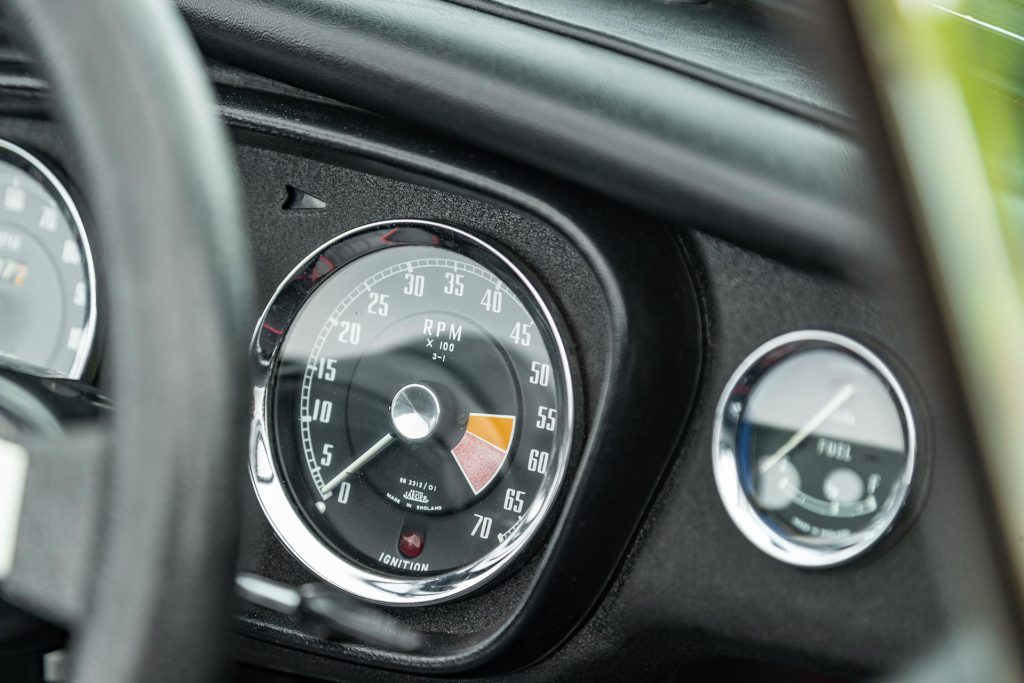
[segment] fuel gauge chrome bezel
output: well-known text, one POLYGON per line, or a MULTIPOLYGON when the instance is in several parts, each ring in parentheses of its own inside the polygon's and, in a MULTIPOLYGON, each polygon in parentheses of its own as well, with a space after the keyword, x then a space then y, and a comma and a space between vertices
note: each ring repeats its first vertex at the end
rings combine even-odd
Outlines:
POLYGON ((716 484, 723 503, 730 517, 745 537, 759 549, 774 558, 795 566, 807 568, 827 568, 846 563, 868 551, 892 531, 907 504, 916 467, 918 442, 913 412, 905 391, 894 373, 880 357, 864 345, 844 335, 820 330, 802 330, 785 334, 762 344, 743 361, 729 379, 717 405, 712 442, 712 457, 716 484), (830 349, 853 357, 873 371, 889 390, 903 427, 906 463, 902 473, 882 508, 866 527, 847 536, 812 544, 799 541, 769 523, 743 487, 737 450, 738 433, 750 398, 757 384, 783 360, 812 349, 830 349))

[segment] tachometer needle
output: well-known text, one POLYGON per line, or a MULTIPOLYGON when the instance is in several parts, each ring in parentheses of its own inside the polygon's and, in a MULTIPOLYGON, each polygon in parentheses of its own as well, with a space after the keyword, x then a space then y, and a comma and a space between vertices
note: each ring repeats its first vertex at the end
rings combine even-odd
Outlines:
POLYGON ((837 411, 855 392, 854 384, 846 384, 825 404, 789 439, 774 453, 763 461, 758 468, 761 474, 766 473, 801 443, 815 430, 837 411))
POLYGON ((342 483, 350 476, 355 473, 371 460, 384 450, 396 438, 393 434, 389 433, 374 444, 341 472, 320 488, 320 493, 326 495, 342 483))

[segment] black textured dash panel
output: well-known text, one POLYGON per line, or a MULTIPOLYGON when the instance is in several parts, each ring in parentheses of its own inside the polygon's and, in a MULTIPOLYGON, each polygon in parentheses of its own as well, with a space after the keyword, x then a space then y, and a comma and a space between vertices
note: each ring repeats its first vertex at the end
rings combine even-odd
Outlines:
MULTIPOLYGON (((298 125, 285 101, 252 108, 239 92, 228 97, 228 115, 238 128, 239 162, 245 182, 261 300, 267 301, 285 275, 320 244, 356 226, 389 219, 418 218, 464 227, 503 247, 539 279, 565 320, 577 369, 583 410, 575 429, 576 446, 559 508, 551 515, 549 529, 502 580, 464 601, 391 612, 426 635, 429 647, 412 656, 314 641, 272 615, 247 607, 241 619, 240 657, 296 670, 329 669, 343 659, 430 674, 517 669, 537 661, 580 625, 608 585, 672 455, 688 416, 702 354, 700 321, 685 254, 667 225, 555 179, 476 155, 456 145, 432 140, 361 112, 304 105, 304 125, 298 125), (283 210, 290 184, 322 199, 327 207, 314 211, 283 210)), ((314 579, 278 542, 252 500, 243 568, 297 583, 314 579)))

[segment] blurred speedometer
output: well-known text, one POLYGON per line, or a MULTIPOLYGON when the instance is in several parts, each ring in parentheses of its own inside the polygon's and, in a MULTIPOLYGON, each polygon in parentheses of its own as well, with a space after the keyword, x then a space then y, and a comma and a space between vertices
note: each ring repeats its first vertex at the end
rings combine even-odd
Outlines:
POLYGON ((17 145, 0 140, 0 361, 7 360, 19 365, 73 378, 81 377, 88 364, 96 328, 95 277, 91 253, 80 214, 67 190, 50 169, 34 156, 17 145))

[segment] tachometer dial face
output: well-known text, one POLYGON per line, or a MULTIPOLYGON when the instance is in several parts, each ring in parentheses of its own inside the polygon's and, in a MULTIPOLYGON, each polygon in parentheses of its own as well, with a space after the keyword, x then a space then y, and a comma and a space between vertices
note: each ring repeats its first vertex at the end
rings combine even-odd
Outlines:
POLYGON ((423 222, 401 221, 361 228, 321 248, 287 280, 262 318, 253 351, 268 373, 266 386, 257 387, 257 399, 266 431, 268 477, 261 477, 258 449, 254 461, 254 481, 264 509, 287 546, 314 571, 343 588, 371 600, 393 603, 435 602, 463 593, 489 578, 521 551, 552 505, 567 464, 573 416, 568 360, 554 318, 531 283, 513 263, 488 245, 457 229, 423 222))
POLYGON ((830 566, 863 553, 889 531, 908 494, 916 455, 916 439, 909 404, 893 373, 867 347, 837 334, 810 331, 786 335, 757 350, 735 373, 719 405, 714 451, 716 482, 728 510, 740 529, 761 549, 778 558, 802 566, 830 566))
POLYGON ((74 378, 80 378, 87 366, 95 331, 95 280, 91 253, 80 215, 67 191, 53 173, 36 158, 16 145, 0 140, 0 362, 5 360, 26 368, 74 378))

